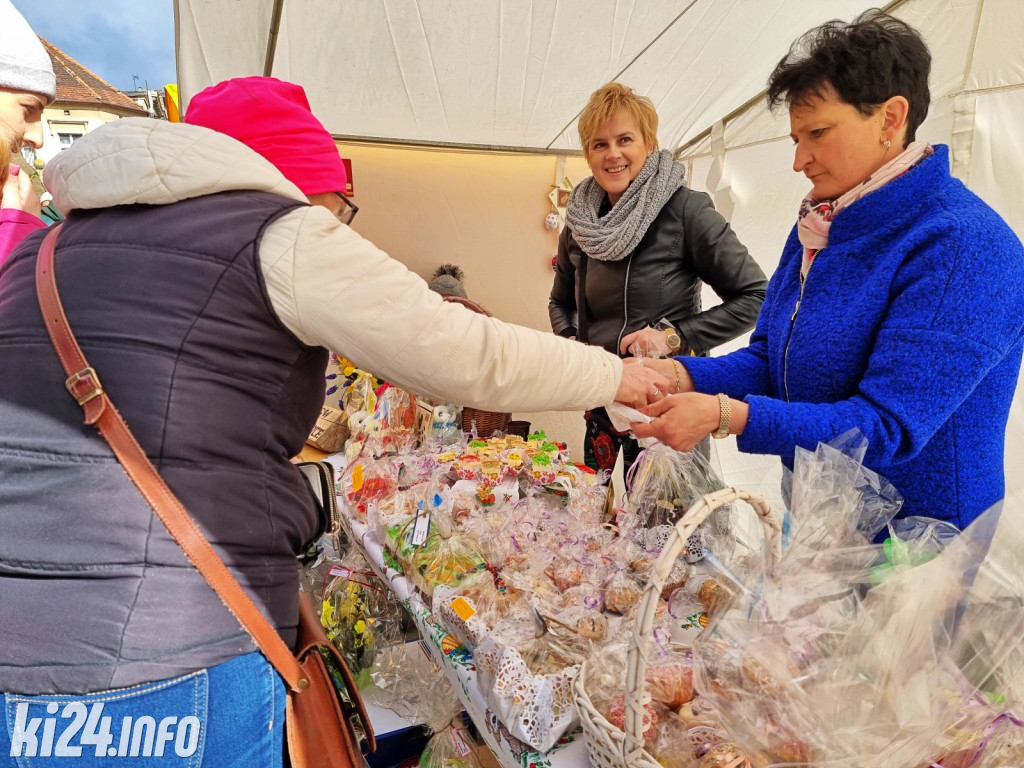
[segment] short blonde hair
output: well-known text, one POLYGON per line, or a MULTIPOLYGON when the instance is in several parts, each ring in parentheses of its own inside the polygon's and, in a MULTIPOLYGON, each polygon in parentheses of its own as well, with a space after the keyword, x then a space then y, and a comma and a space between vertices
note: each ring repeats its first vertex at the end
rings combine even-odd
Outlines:
POLYGON ((639 127, 642 139, 648 147, 657 150, 658 146, 657 136, 658 118, 653 102, 648 97, 637 95, 632 89, 617 82, 611 82, 601 87, 591 95, 579 118, 578 129, 584 156, 589 161, 589 144, 597 130, 617 113, 624 109, 628 111, 639 127))

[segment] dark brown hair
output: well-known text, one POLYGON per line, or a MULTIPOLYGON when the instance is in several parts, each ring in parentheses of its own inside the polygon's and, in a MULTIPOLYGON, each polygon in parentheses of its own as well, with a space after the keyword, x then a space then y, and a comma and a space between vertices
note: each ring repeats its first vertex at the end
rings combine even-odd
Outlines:
POLYGON ((770 75, 766 94, 768 103, 773 110, 781 105, 806 104, 810 99, 821 96, 830 84, 841 100, 855 107, 865 116, 873 115, 882 103, 894 96, 904 96, 909 103, 906 142, 914 141, 917 129, 926 117, 930 103, 928 80, 932 57, 921 35, 906 23, 877 9, 869 9, 849 23, 834 20, 810 30, 794 42, 788 54, 781 59, 770 75))

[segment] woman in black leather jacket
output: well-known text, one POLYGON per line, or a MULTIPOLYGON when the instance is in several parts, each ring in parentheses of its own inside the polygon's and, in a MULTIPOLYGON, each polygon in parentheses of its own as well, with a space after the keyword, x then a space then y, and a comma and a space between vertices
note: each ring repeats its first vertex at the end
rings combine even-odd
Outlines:
MULTIPOLYGON (((683 168, 667 150, 657 150, 657 116, 652 101, 615 82, 594 92, 580 116, 579 131, 584 154, 593 173, 573 190, 567 213, 567 227, 561 234, 548 310, 553 332, 619 353, 623 336, 644 329, 642 349, 632 351, 649 356, 688 354, 706 355, 712 348, 753 328, 768 284, 764 274, 706 194, 686 188, 683 168), (723 302, 702 312, 701 285, 707 282, 723 302)), ((587 411, 586 462, 596 469, 610 469, 622 445, 628 466, 639 452, 635 440, 613 430, 603 409, 587 411)))

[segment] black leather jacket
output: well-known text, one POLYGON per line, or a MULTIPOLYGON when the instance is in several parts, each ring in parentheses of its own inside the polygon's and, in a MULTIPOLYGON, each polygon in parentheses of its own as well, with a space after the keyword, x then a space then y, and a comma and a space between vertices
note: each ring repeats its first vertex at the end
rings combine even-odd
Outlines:
POLYGON ((618 355, 621 337, 667 318, 681 334, 683 343, 682 355, 692 349, 698 356, 754 327, 768 285, 764 274, 706 194, 681 187, 666 203, 632 254, 616 263, 587 258, 585 286, 579 285, 580 267, 584 254, 566 227, 560 237, 553 285, 548 306, 552 330, 562 336, 577 336, 579 340, 602 347, 618 355), (702 312, 701 283, 709 284, 723 302, 702 312), (586 338, 579 338, 577 316, 580 292, 585 290, 586 338))

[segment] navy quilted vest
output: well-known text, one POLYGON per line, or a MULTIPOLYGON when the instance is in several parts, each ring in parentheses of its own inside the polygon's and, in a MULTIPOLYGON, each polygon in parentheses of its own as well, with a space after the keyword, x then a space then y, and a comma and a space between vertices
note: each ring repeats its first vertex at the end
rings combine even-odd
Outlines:
MULTIPOLYGON (((278 320, 266 294, 257 249, 266 224, 300 204, 265 192, 227 192, 160 206, 134 205, 72 213, 62 231, 55 256, 58 284, 69 321, 88 359, 144 449, 249 594, 291 643, 297 621, 297 555, 315 534, 316 518, 307 488, 289 458, 300 450, 321 406, 327 352, 301 343, 278 320)), ((35 255, 44 233, 30 235, 0 270, 0 690, 28 693, 91 691, 162 679, 219 663, 254 649, 250 640, 170 537, 120 467, 99 433, 82 423, 82 412, 63 387, 64 375, 41 320, 34 288, 35 255)))

